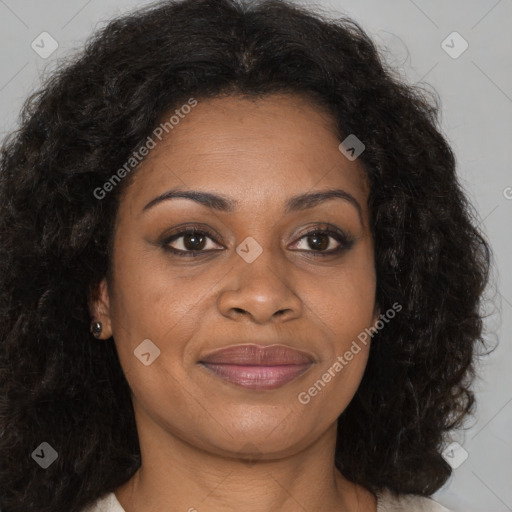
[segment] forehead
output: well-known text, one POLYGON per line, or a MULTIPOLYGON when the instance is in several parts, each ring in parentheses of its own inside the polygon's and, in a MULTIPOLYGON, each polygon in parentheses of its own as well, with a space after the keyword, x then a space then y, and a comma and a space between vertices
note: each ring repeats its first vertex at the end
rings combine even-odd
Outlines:
MULTIPOLYGON (((127 193, 131 203, 140 203, 168 189, 176 187, 214 191, 240 197, 240 202, 256 202, 263 197, 278 196, 282 198, 302 193, 313 188, 344 187, 364 204, 368 190, 364 167, 358 160, 350 161, 338 150, 340 141, 333 116, 323 107, 299 95, 275 94, 253 99, 235 96, 198 100, 198 104, 173 127, 155 146, 136 171, 127 193)), ((161 119, 168 119, 173 112, 161 119)))

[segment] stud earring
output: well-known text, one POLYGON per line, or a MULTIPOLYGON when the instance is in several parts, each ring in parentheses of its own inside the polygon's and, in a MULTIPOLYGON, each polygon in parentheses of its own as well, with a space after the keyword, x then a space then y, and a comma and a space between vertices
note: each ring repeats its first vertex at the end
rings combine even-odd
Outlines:
POLYGON ((91 324, 90 330, 94 337, 99 338, 101 334, 102 330, 102 324, 103 323, 99 322, 92 321, 91 324))

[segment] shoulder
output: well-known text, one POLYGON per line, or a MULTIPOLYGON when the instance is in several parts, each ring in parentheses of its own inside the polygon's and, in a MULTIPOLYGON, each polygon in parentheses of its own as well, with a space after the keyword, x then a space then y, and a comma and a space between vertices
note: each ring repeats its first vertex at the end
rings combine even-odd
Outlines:
POLYGON ((80 512, 126 512, 120 504, 113 492, 103 496, 104 497, 99 498, 93 503, 84 509, 80 512))
POLYGON ((377 512, 452 512, 449 510, 430 498, 412 494, 406 494, 395 497, 389 490, 385 489, 377 494, 377 512))

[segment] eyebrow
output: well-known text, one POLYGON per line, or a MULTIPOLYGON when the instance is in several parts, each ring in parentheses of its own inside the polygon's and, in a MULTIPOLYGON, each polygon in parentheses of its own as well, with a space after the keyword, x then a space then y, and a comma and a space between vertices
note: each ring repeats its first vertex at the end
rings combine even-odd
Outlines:
MULTIPOLYGON (((179 198, 189 199, 207 207, 222 212, 234 212, 238 206, 239 202, 228 197, 204 191, 177 189, 171 189, 156 197, 146 204, 142 210, 144 212, 164 201, 179 198)), ((341 189, 328 189, 315 192, 302 194, 289 198, 285 204, 285 214, 312 208, 324 201, 335 198, 341 199, 348 202, 354 206, 357 211, 362 224, 363 224, 362 213, 362 209, 358 201, 349 193, 341 189)))

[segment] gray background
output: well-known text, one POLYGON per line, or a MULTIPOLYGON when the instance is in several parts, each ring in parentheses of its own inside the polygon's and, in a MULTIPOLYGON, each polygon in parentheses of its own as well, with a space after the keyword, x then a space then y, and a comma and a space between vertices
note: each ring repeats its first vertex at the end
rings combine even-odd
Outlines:
MULTIPOLYGON (((480 216, 481 225, 492 245, 495 257, 494 283, 489 289, 487 337, 492 345, 498 342, 497 350, 479 362, 480 376, 474 386, 477 393, 478 409, 475 418, 469 422, 467 431, 453 433, 453 441, 459 443, 449 459, 458 461, 467 454, 467 459, 457 468, 448 483, 434 495, 435 499, 455 512, 497 512, 512 511, 512 373, 509 368, 512 361, 511 335, 512 329, 512 278, 507 262, 512 255, 511 233, 512 203, 511 141, 512 127, 512 0, 451 0, 442 2, 433 0, 330 0, 303 4, 321 7, 326 13, 347 14, 360 22, 385 53, 386 59, 400 70, 404 79, 411 83, 422 82, 440 93, 442 108, 442 128, 456 153, 461 179, 480 216), (470 46, 459 56, 453 59, 444 49, 449 44, 452 53, 461 50, 462 39, 452 38, 441 44, 455 30, 470 46)), ((50 73, 57 61, 80 49, 86 37, 113 16, 150 3, 146 1, 108 0, 0 0, 0 139, 17 126, 18 112, 26 96, 38 86, 43 72, 50 73), (30 46, 46 30, 60 45, 50 57, 42 58, 30 46)))

